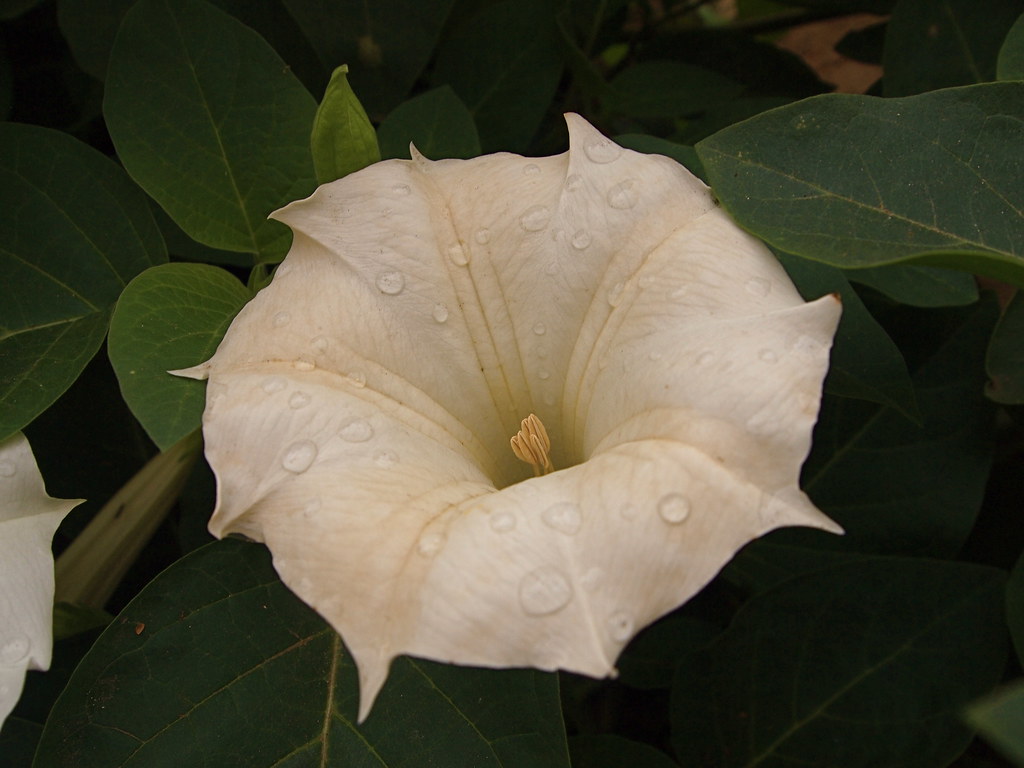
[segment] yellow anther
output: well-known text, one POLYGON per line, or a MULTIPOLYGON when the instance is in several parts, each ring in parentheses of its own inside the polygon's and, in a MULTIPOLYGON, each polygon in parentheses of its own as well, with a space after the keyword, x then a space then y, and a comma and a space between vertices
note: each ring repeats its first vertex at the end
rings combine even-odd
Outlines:
POLYGON ((531 465, 536 476, 552 472, 554 468, 549 457, 549 453, 551 445, 549 437, 543 424, 535 414, 531 413, 528 417, 522 420, 520 430, 510 441, 513 452, 517 458, 531 465))

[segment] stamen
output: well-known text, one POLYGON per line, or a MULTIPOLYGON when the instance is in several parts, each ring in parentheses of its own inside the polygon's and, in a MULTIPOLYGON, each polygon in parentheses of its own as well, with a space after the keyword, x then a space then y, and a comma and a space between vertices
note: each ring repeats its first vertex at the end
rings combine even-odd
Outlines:
POLYGON ((551 445, 549 437, 543 424, 535 414, 531 413, 528 417, 522 420, 521 429, 510 441, 512 450, 516 457, 532 466, 536 477, 554 471, 553 465, 549 457, 549 453, 551 445))

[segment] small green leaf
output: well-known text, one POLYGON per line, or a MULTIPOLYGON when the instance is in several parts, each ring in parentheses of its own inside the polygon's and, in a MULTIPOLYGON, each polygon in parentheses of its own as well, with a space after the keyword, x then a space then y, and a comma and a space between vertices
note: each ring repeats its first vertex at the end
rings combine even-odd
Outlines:
POLYGON ((1024 79, 1024 13, 1022 13, 1010 29, 999 52, 997 63, 997 77, 1001 80, 1019 80, 1024 79))
POLYGON ((973 734, 959 723, 959 712, 968 701, 992 688, 1005 667, 1006 639, 1001 610, 1004 572, 971 564, 923 560, 878 558, 844 563, 790 580, 748 601, 707 652, 686 659, 677 670, 672 699, 672 742, 681 765, 750 766, 819 765, 872 768, 883 765, 922 768, 948 765, 969 743, 973 734))
POLYGON ((29 423, 73 383, 104 340, 111 308, 128 281, 145 268, 166 260, 165 246, 150 213, 146 198, 117 165, 71 136, 35 126, 7 123, 0 125, 0 270, 5 277, 0 283, 0 440, 29 423))
POLYGON ((569 742, 573 768, 622 768, 626 766, 637 766, 637 768, 678 768, 677 763, 662 752, 646 744, 609 734, 589 734, 572 737, 569 742))
POLYGON ((99 638, 79 665, 48 719, 36 758, 38 765, 107 768, 112 766, 205 765, 226 768, 268 768, 272 766, 442 766, 568 768, 568 752, 560 714, 557 676, 530 670, 488 670, 457 667, 402 657, 392 665, 391 676, 367 721, 355 724, 358 688, 355 666, 335 632, 279 582, 265 547, 229 540, 205 546, 172 565, 145 588, 99 638))
POLYGON ((341 178, 380 160, 380 153, 375 132, 363 108, 348 82, 346 64, 335 69, 316 114, 311 140, 311 149, 318 184, 324 184, 341 178))
POLYGON ((994 745, 1007 757, 1019 766, 1024 766, 1024 682, 1018 681, 1008 687, 971 705, 966 712, 966 720, 978 730, 983 737, 994 745))
POLYGON ((742 85, 712 71, 674 61, 644 61, 626 69, 611 81, 607 104, 609 109, 636 118, 668 118, 701 113, 710 107, 734 100, 744 90, 742 85))
POLYGON ((125 399, 134 414, 161 450, 166 450, 199 426, 205 402, 205 386, 203 382, 171 375, 167 371, 190 367, 206 361, 212 356, 232 319, 252 295, 234 276, 219 268, 200 264, 169 264, 147 270, 128 285, 118 302, 111 321, 109 355, 125 399))
POLYGON ((986 393, 993 401, 1009 404, 1024 404, 1024 297, 1019 290, 1006 307, 989 343, 986 360, 986 369, 990 380, 986 388, 986 393))
POLYGON ((103 114, 117 151, 128 172, 192 238, 211 247, 254 254, 257 261, 279 260, 292 237, 286 226, 266 218, 271 211, 312 191, 315 183, 309 148, 309 136, 316 104, 286 65, 257 33, 201 0, 141 0, 127 12, 110 55, 103 114))
POLYGON ((472 116, 450 86, 442 86, 422 94, 400 105, 383 121, 378 130, 381 155, 383 159, 410 158, 409 144, 413 143, 422 154, 431 159, 454 158, 471 158, 480 154, 480 143, 472 116))
POLYGON ((918 307, 933 307, 960 306, 973 303, 978 297, 977 283, 972 275, 947 269, 894 264, 880 267, 848 270, 845 274, 850 281, 873 288, 897 302, 918 307))
POLYGON ((850 269, 906 261, 982 273, 1024 285, 1024 228, 1018 226, 1024 209, 1024 158, 1020 151, 1020 137, 1024 129, 1024 82, 1004 82, 950 89, 894 100, 831 93, 767 112, 715 134, 696 145, 716 195, 741 225, 783 251, 850 269))

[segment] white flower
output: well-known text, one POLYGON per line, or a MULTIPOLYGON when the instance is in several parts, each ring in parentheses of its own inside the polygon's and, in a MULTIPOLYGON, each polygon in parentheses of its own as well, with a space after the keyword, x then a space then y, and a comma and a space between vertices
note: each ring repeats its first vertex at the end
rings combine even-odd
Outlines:
POLYGON ((470 665, 564 669, 595 676, 614 674, 614 659, 636 631, 697 593, 746 542, 780 526, 803 525, 839 531, 798 489, 840 307, 832 295, 806 305, 766 247, 734 226, 700 181, 670 159, 624 151, 576 115, 568 115, 570 152, 546 159, 497 154, 466 161, 385 161, 333 183, 273 214, 295 231, 294 245, 271 284, 238 315, 212 360, 188 373, 210 379, 204 423, 207 456, 218 478, 219 499, 209 527, 216 536, 237 532, 268 544, 281 579, 341 633, 360 670, 362 719, 366 714, 399 653, 470 665))
POLYGON ((64 517, 81 500, 59 500, 48 496, 27 439, 19 432, 0 443, 0 727, 19 700, 27 669, 47 670, 51 662, 54 572, 51 542, 54 532, 64 517))

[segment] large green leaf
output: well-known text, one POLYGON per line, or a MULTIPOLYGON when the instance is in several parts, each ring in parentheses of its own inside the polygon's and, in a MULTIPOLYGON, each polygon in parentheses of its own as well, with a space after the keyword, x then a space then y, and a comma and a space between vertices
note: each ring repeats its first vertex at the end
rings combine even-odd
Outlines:
POLYGON ((700 113, 711 107, 733 100, 743 91, 743 86, 713 71, 670 60, 658 61, 646 61, 627 68, 610 82, 611 90, 606 99, 608 108, 626 115, 639 118, 669 118, 700 113))
POLYGON ((573 737, 570 741, 573 768, 622 768, 626 766, 637 766, 637 768, 677 768, 677 764, 662 752, 646 744, 629 740, 620 736, 608 734, 599 735, 582 735, 573 737))
POLYGON ((199 381, 173 376, 167 371, 198 365, 211 357, 233 317, 251 297, 250 292, 234 277, 220 268, 199 264, 167 264, 147 270, 128 285, 117 304, 110 325, 109 355, 126 402, 158 447, 165 451, 199 426, 205 402, 205 385, 199 381))
POLYGON ((1024 10, 1024 0, 941 0, 899 0, 887 25, 883 61, 884 72, 883 89, 886 96, 905 96, 946 87, 972 84, 994 80, 999 49, 1011 25, 1024 10))
POLYGON ((1011 572, 1006 591, 1006 607, 1007 621, 1019 662, 1024 666, 1024 554, 1022 554, 1011 572))
POLYGON ((1024 766, 1024 682, 1018 681, 1014 684, 978 702, 973 703, 967 711, 967 719, 970 724, 979 729, 980 733, 1018 766, 1024 766))
POLYGON ((1004 82, 950 89, 898 99, 829 94, 764 113, 703 140, 696 146, 717 196, 741 225, 784 251, 847 268, 871 266, 908 260, 978 272, 1024 285, 1024 156, 1020 151, 1020 137, 1024 131, 1024 82, 1004 82))
POLYGON ((111 52, 103 112, 117 151, 130 174, 192 238, 212 247, 251 253, 262 262, 277 259, 287 250, 291 235, 286 226, 265 218, 273 210, 310 192, 315 184, 308 140, 317 104, 266 42, 249 28, 201 0, 140 0, 126 15, 111 52))
POLYGON ((973 276, 967 273, 938 268, 894 264, 887 266, 849 270, 846 275, 849 280, 872 288, 900 303, 920 307, 960 306, 973 303, 978 297, 977 284, 973 276))
POLYGON ((506 0, 483 8, 467 23, 462 24, 440 50, 433 78, 434 84, 449 84, 467 106, 475 119, 484 151, 524 151, 536 132, 555 94, 563 64, 558 52, 558 38, 553 14, 556 5, 544 0, 506 0))
POLYGON ((1024 12, 1013 25, 1007 34, 999 53, 997 61, 997 77, 1001 80, 1017 80, 1024 79, 1024 12))
POLYGON ((284 0, 285 5, 316 51, 324 67, 330 72, 343 63, 350 67, 350 83, 373 120, 378 120, 407 96, 433 52, 441 31, 454 4, 453 0, 284 0))
POLYGON ((82 661, 47 722, 35 762, 37 768, 64 765, 86 768, 208 766, 219 768, 401 766, 449 768, 453 766, 530 766, 534 768, 568 768, 567 748, 560 715, 557 676, 529 670, 498 671, 460 668, 405 657, 394 662, 389 680, 365 724, 356 725, 357 681, 353 663, 336 634, 279 582, 265 547, 235 541, 214 542, 181 560, 146 587, 103 634, 82 661))
POLYGON ((381 158, 410 158, 410 143, 414 144, 420 152, 430 159, 475 157, 480 154, 480 143, 472 116, 459 98, 449 86, 441 86, 409 100, 398 107, 383 121, 378 130, 381 158))
POLYGON ((972 733, 958 722, 961 707, 996 684, 1005 666, 1006 636, 1001 613, 1004 572, 987 567, 951 562, 879 558, 842 564, 790 580, 750 600, 706 653, 696 655, 678 668, 672 695, 672 741, 681 765, 749 766, 811 766, 934 768, 945 766, 968 745, 972 733))
POLYGON ((1019 290, 1007 305, 989 343, 986 361, 986 366, 990 381, 986 389, 988 396, 998 402, 1012 404, 1024 404, 1024 296, 1019 290))
POLYGON ((0 270, 4 277, 0 284, 0 439, 28 424, 74 382, 104 339, 111 308, 128 281, 144 269, 167 259, 164 244, 142 193, 113 162, 68 135, 33 126, 7 123, 0 125, 0 270))

